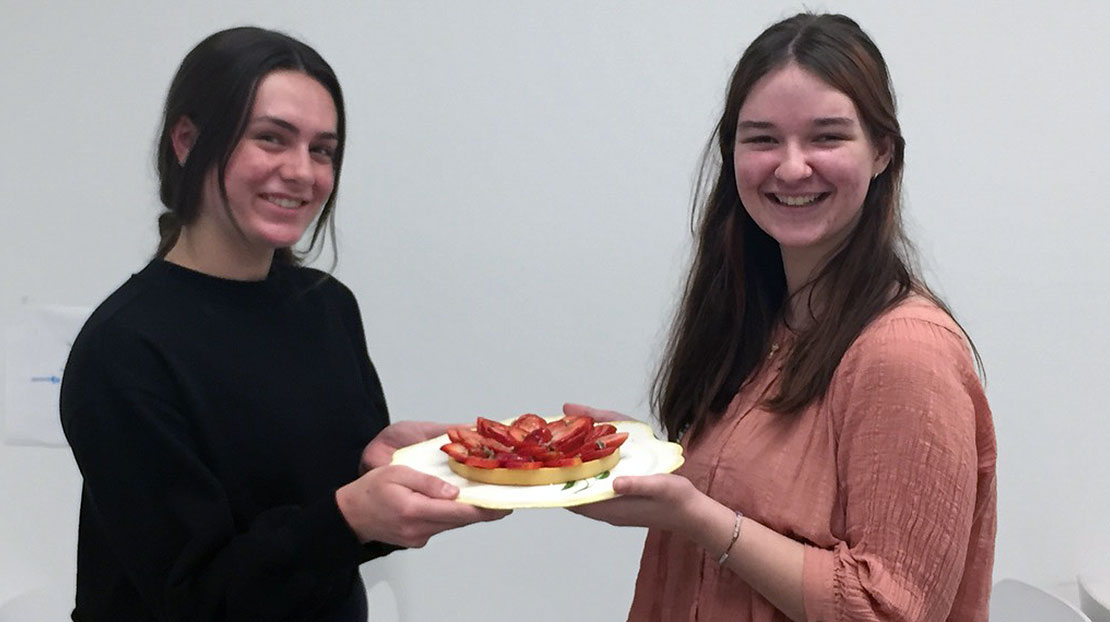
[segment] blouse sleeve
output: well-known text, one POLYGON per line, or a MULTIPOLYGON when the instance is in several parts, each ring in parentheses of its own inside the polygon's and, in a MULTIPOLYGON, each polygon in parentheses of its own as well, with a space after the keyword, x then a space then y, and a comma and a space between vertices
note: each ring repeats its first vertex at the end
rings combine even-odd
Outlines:
POLYGON ((961 579, 975 505, 977 469, 973 392, 978 383, 964 339, 950 328, 919 319, 890 318, 868 329, 846 353, 827 396, 837 438, 837 472, 844 515, 845 539, 830 550, 806 546, 803 579, 805 605, 808 621, 946 621, 961 579))
POLYGON ((240 620, 285 619, 291 612, 305 611, 332 601, 350 589, 350 573, 360 562, 388 551, 361 546, 340 513, 333 495, 325 495, 310 505, 273 507, 259 514, 251 524, 238 524, 225 490, 206 464, 187 419, 177 410, 171 385, 156 371, 163 362, 136 337, 96 334, 88 342, 75 344, 63 382, 61 403, 62 425, 84 479, 83 503, 98 523, 113 552, 150 610, 161 620, 240 620))

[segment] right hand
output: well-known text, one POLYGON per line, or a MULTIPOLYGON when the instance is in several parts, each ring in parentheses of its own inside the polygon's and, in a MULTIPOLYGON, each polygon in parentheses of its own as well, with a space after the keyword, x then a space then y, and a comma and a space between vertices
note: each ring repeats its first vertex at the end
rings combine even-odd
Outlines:
POLYGON ((511 511, 484 509, 454 501, 458 494, 458 488, 440 479, 405 466, 389 465, 374 469, 336 491, 336 500, 341 513, 361 542, 377 541, 412 548, 422 548, 432 536, 444 531, 474 523, 497 520, 508 515, 511 511))

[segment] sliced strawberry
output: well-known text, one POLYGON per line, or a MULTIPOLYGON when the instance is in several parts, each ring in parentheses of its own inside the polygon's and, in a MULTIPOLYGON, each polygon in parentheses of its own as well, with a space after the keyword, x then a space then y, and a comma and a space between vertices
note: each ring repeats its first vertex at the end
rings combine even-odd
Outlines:
POLYGON ((627 432, 610 434, 592 440, 585 443, 586 447, 597 449, 602 449, 621 446, 627 439, 629 435, 627 432))
POLYGON ((507 432, 513 446, 518 447, 525 443, 528 433, 522 429, 517 427, 509 427, 507 432))
POLYGON ((514 454, 504 454, 498 456, 501 466, 508 468, 523 468, 516 466, 523 463, 529 463, 534 462, 531 458, 514 454))
POLYGON ((586 438, 587 443, 588 441, 610 434, 616 433, 617 429, 614 425, 607 423, 597 424, 588 432, 586 438))
POLYGON ((509 433, 509 427, 495 421, 482 417, 477 417, 477 431, 484 437, 495 440, 504 445, 513 446, 514 442, 509 433))
POLYGON ((562 428, 554 431, 550 444, 553 449, 569 453, 568 448, 580 446, 592 426, 592 420, 587 417, 582 417, 575 419, 562 428))
POLYGON ((577 456, 572 457, 566 457, 543 461, 543 467, 562 467, 575 466, 583 463, 582 459, 577 456))
POLYGON ((458 440, 454 442, 459 442, 465 446, 469 450, 473 451, 480 448, 484 439, 476 430, 465 428, 455 428, 456 436, 458 440))
POLYGON ((441 447, 441 450, 445 452, 450 457, 459 462, 464 462, 469 455, 469 452, 465 446, 461 443, 456 442, 446 444, 441 447))
POLYGON ((533 413, 527 413, 518 417, 513 423, 511 427, 515 427, 521 429, 527 434, 540 427, 547 427, 545 420, 541 417, 533 413))
POLYGON ((552 432, 548 427, 544 426, 535 429, 526 435, 521 444, 545 444, 551 441, 552 437, 552 432))
POLYGON ((579 457, 583 462, 587 462, 608 456, 615 452, 619 447, 614 446, 612 447, 607 447, 600 449, 588 449, 582 451, 579 457))
POLYGON ((540 454, 550 451, 548 447, 544 445, 527 443, 516 448, 515 449, 516 454, 528 457, 534 457, 540 454))
POLYGON ((472 456, 465 459, 464 463, 469 466, 486 469, 498 468, 500 466, 500 462, 495 458, 484 458, 472 456))

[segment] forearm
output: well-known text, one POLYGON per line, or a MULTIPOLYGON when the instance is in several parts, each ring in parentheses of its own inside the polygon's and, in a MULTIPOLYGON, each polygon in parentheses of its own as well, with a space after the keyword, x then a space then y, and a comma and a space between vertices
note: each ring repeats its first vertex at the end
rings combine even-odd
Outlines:
MULTIPOLYGON (((745 516, 741 521, 739 538, 732 546, 724 565, 728 570, 734 572, 794 622, 805 622, 803 583, 804 546, 745 516)), ((702 494, 693 510, 693 517, 687 535, 704 549, 715 561, 729 546, 736 519, 735 511, 702 494)))

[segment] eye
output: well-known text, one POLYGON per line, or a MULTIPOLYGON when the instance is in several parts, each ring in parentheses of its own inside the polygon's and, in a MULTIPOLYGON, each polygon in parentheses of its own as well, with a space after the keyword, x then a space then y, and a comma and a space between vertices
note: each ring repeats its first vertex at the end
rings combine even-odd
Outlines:
POLYGON ((739 140, 739 144, 767 145, 774 144, 777 142, 775 138, 769 135, 750 135, 739 140))
POLYGON ((278 146, 284 144, 283 138, 278 134, 271 132, 260 132, 254 135, 254 139, 264 144, 278 146))
POLYGON ((829 144, 843 142, 851 139, 847 136, 842 134, 833 133, 819 134, 815 139, 815 142, 829 144))
POLYGON ((323 162, 333 162, 336 154, 336 148, 331 146, 316 146, 309 149, 313 158, 323 162))

